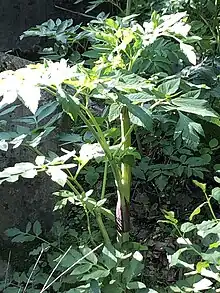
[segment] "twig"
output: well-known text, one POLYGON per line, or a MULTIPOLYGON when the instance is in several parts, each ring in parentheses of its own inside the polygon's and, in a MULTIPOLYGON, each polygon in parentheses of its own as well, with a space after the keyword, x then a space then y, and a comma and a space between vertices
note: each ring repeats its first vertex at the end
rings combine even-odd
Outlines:
POLYGON ((6 288, 6 286, 9 274, 9 270, 11 257, 11 251, 9 251, 8 262, 7 261, 7 266, 5 274, 5 283, 4 288, 6 288))
POLYGON ((92 19, 96 19, 96 17, 82 13, 74 11, 71 10, 60 6, 55 5, 54 7, 61 10, 72 13, 73 14, 79 15, 85 17, 92 19))

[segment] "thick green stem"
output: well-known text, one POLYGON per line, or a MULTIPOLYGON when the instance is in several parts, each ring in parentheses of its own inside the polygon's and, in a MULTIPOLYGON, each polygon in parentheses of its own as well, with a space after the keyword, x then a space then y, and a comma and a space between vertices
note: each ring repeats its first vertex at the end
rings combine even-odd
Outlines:
MULTIPOLYGON (((108 160, 112 170, 114 176, 117 189, 120 190, 122 189, 121 179, 120 170, 119 170, 117 165, 113 158, 112 154, 109 147, 101 130, 96 120, 87 108, 86 112, 88 116, 89 115, 90 118, 95 127, 95 129, 93 126, 83 113, 81 111, 79 114, 80 117, 87 126, 92 133, 96 139, 96 140, 101 146, 108 160)), ((84 107, 83 110, 85 110, 84 107)))
MULTIPOLYGON (((122 243, 129 241, 130 221, 130 199, 131 177, 131 166, 127 163, 123 162, 121 165, 121 177, 122 189, 118 191, 118 200, 116 210, 116 219, 118 227, 118 232, 119 242, 122 243)), ((131 134, 127 135, 129 131, 130 127, 130 122, 128 110, 125 106, 122 110, 120 117, 121 123, 121 139, 123 143, 122 150, 125 150, 131 146, 131 134)))
POLYGON ((108 233, 103 222, 101 214, 99 212, 95 212, 96 218, 96 220, 98 224, 100 230, 102 234, 102 236, 104 240, 105 245, 111 245, 111 241, 109 237, 108 233))
POLYGON ((131 8, 132 0, 127 0, 126 11, 126 16, 129 16, 131 12, 131 8))

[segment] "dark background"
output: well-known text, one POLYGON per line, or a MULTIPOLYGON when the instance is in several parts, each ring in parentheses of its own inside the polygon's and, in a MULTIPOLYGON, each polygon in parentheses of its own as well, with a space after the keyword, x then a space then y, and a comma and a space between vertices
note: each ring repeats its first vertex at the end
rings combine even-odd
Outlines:
POLYGON ((84 1, 76 5, 72 4, 76 1, 74 0, 0 0, 0 51, 6 52, 12 49, 30 49, 37 41, 32 38, 28 38, 21 41, 20 42, 19 37, 22 33, 24 31, 31 27, 41 23, 51 18, 54 19, 60 18, 63 20, 68 18, 72 18, 75 24, 86 21, 86 19, 79 15, 78 12, 84 12, 87 5, 89 1, 84 1), (69 9, 76 12, 76 13, 67 12, 63 10, 59 9, 55 7, 56 5, 69 9))

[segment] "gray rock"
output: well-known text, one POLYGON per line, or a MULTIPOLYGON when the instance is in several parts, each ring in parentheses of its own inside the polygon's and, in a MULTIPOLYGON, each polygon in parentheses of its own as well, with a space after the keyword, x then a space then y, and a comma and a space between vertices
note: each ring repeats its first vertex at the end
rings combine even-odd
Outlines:
MULTIPOLYGON (((9 183, 7 182, 0 185, 0 258, 3 253, 3 248, 7 246, 6 256, 7 258, 7 252, 11 247, 10 242, 8 242, 5 236, 4 231, 9 228, 12 227, 24 228, 28 221, 34 222, 35 220, 39 220, 43 225, 44 229, 49 229, 53 222, 53 207, 54 205, 52 193, 58 190, 59 186, 52 182, 50 178, 45 174, 43 174, 33 179, 19 179, 19 181, 15 183, 9 183)), ((37 155, 25 147, 20 147, 15 149, 10 148, 7 152, 0 151, 0 172, 6 167, 13 166, 15 163, 33 161, 37 155)), ((0 53, 0 69, 16 69, 27 65, 29 62, 20 58, 0 53)), ((27 115, 30 115, 29 110, 22 106, 16 109, 13 113, 8 114, 7 120, 9 129, 13 130, 16 126, 13 119, 27 115)), ((43 149, 58 152, 58 147, 52 135, 48 139, 43 149)), ((51 97, 44 94, 43 101, 48 101, 51 97)))

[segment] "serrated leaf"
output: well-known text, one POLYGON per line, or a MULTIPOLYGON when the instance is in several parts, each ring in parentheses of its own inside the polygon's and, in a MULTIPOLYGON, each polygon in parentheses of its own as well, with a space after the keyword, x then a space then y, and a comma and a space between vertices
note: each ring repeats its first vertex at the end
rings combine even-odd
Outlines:
POLYGON ((33 231, 36 236, 37 236, 41 235, 42 231, 41 225, 39 221, 35 221, 33 225, 33 231))
POLYGON ((195 122, 191 119, 185 115, 180 112, 179 113, 179 119, 176 125, 175 131, 174 133, 174 137, 175 141, 179 136, 181 136, 186 145, 194 149, 197 147, 200 141, 200 139, 199 135, 204 136, 205 136, 202 126, 198 123, 195 122))
POLYGON ((60 88, 58 90, 58 100, 62 106, 63 110, 73 119, 71 120, 76 120, 78 116, 78 114, 80 110, 80 103, 79 99, 76 98, 67 94, 60 88))
POLYGON ((112 103, 114 104, 111 104, 109 111, 108 118, 110 122, 111 122, 117 119, 120 115, 121 110, 123 106, 117 103, 112 103))
POLYGON ((158 86, 157 90, 161 93, 162 93, 166 95, 171 95, 177 92, 178 89, 180 85, 180 80, 181 80, 180 78, 176 78, 176 79, 169 80, 165 82, 158 86))
POLYGON ((148 130, 152 130, 153 128, 153 121, 148 110, 143 108, 138 105, 132 104, 129 99, 124 96, 120 95, 118 96, 118 100, 128 108, 128 111, 132 114, 130 117, 132 121, 132 117, 138 118, 138 120, 136 119, 135 121, 133 118, 133 123, 137 124, 138 126, 141 122, 141 126, 143 126, 148 130))
POLYGON ((214 111, 208 109, 206 100, 196 99, 183 98, 179 97, 181 98, 176 98, 171 100, 171 103, 179 108, 176 109, 179 111, 196 114, 196 115, 204 117, 218 117, 218 115, 214 113, 214 111))
POLYGON ((21 233, 23 233, 17 228, 10 228, 6 230, 5 233, 8 237, 13 237, 21 233))

